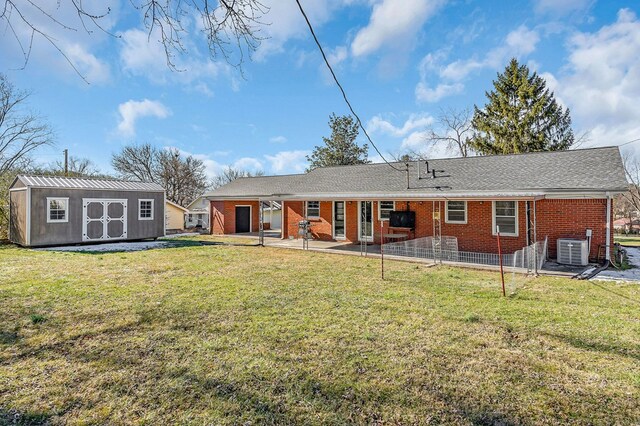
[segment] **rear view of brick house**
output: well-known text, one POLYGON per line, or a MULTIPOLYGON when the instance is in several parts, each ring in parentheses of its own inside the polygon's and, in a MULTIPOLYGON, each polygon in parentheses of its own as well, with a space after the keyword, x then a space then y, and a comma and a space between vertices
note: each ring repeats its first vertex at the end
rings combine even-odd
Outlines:
POLYGON ((380 242, 380 236, 396 232, 398 218, 413 218, 411 224, 401 229, 409 239, 436 235, 435 227, 439 225, 441 234, 456 237, 461 251, 492 253, 496 251, 496 231, 499 226, 503 250, 511 252, 548 237, 550 258, 556 256, 556 240, 567 238, 584 239, 589 235, 589 257, 594 260, 599 254, 608 256, 612 245, 612 200, 614 195, 625 191, 627 187, 621 156, 617 146, 567 151, 444 159, 394 164, 394 169, 386 163, 319 168, 303 174, 241 178, 206 194, 211 203, 211 232, 215 234, 234 234, 240 232, 258 232, 261 207, 272 201, 281 203, 281 238, 298 238, 298 222, 304 219, 310 221, 312 238, 322 240, 380 242))

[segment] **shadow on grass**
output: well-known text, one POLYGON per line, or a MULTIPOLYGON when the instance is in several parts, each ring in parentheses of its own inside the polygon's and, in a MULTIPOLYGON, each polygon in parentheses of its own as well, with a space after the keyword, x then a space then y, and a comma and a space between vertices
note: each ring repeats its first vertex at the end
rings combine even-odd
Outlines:
POLYGON ((47 425, 51 424, 51 415, 43 413, 26 411, 28 412, 22 412, 17 410, 0 407, 0 424, 9 426, 10 425, 20 426, 25 425, 47 425))
POLYGON ((592 341, 573 336, 569 336, 555 333, 550 333, 542 332, 541 335, 562 341, 576 348, 594 352, 598 352, 620 356, 633 358, 640 361, 640 346, 631 347, 627 347, 620 345, 616 345, 592 341))

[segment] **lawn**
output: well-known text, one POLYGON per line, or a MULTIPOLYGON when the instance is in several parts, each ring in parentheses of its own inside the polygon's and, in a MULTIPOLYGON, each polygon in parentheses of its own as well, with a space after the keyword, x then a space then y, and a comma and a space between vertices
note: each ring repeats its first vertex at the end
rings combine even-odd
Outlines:
POLYGON ((614 242, 620 243, 621 245, 626 246, 640 246, 640 236, 636 235, 615 234, 614 237, 614 242))
POLYGON ((107 424, 575 424, 639 424, 640 415, 640 285, 588 282, 548 277, 526 280, 513 297, 501 298, 498 274, 445 267, 426 267, 404 262, 387 262, 387 281, 379 279, 379 260, 269 247, 186 246, 140 252, 93 254, 32 251, 0 246, 0 423, 107 424))

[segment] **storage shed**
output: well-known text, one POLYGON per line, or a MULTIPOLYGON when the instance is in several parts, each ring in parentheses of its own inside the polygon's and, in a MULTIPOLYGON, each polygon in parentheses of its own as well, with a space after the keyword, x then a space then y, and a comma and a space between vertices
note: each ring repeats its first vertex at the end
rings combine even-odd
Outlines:
POLYGON ((9 236, 11 241, 19 245, 32 247, 84 243, 109 242, 119 240, 155 239, 165 234, 165 191, 159 184, 102 179, 18 175, 10 187, 10 217, 9 236))

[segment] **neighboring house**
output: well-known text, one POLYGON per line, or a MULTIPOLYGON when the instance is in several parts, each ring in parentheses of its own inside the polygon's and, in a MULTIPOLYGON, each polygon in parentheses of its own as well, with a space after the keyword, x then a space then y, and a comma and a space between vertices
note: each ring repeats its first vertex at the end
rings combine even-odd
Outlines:
POLYGON ((298 222, 306 218, 310 221, 313 238, 322 240, 367 241, 380 242, 380 236, 405 232, 409 238, 434 236, 439 226, 441 235, 457 237, 459 251, 497 253, 496 230, 500 227, 502 252, 514 252, 537 240, 549 239, 549 256, 556 256, 556 241, 560 238, 587 239, 588 230, 592 231, 589 250, 591 258, 596 258, 599 249, 612 244, 612 196, 627 190, 627 184, 618 147, 588 149, 511 155, 441 159, 410 163, 407 172, 404 163, 360 165, 319 168, 304 174, 280 176, 241 178, 205 194, 211 202, 211 233, 228 234, 258 231, 260 202, 278 201, 282 206, 282 238, 298 238, 298 222), (399 230, 388 225, 393 212, 407 212, 393 214, 394 220, 401 218, 406 226, 399 230))
POLYGON ((621 233, 638 233, 640 230, 640 219, 635 219, 634 218, 632 222, 629 218, 622 218, 618 219, 613 222, 614 231, 615 230, 621 233))
POLYGON ((174 232, 183 230, 185 227, 185 215, 189 210, 173 202, 166 200, 165 213, 165 230, 174 232))
POLYGON ((10 241, 25 246, 40 246, 103 242, 119 240, 127 240, 154 239, 165 234, 164 224, 165 192, 161 186, 153 183, 132 182, 102 179, 33 176, 21 175, 16 177, 10 187, 10 241))
POLYGON ((196 228, 209 229, 209 208, 210 202, 203 195, 190 203, 187 207, 187 211, 185 217, 185 228, 196 228))

